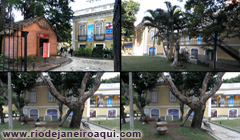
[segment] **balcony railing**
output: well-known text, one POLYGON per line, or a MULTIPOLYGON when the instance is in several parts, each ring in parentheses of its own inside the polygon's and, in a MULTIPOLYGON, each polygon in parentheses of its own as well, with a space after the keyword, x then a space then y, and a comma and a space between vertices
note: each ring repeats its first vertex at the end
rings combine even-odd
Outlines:
POLYGON ((78 35, 78 41, 87 41, 87 35, 78 35))
POLYGON ((105 34, 94 34, 94 40, 97 41, 104 41, 105 39, 105 34))
POLYGON ((114 103, 110 104, 105 103, 101 104, 92 104, 89 106, 94 107, 120 107, 120 103, 114 103))
POLYGON ((231 104, 226 102, 227 103, 222 103, 212 104, 211 107, 240 107, 240 103, 235 103, 231 104))

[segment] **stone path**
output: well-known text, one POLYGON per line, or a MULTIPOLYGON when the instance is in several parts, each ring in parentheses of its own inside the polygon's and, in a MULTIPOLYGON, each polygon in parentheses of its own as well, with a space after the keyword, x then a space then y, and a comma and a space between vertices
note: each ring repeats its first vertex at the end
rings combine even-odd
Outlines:
POLYGON ((68 55, 65 57, 72 59, 72 62, 68 64, 66 64, 51 70, 52 71, 114 71, 114 61, 112 60, 107 60, 91 59, 75 57, 71 57, 70 54, 66 54, 66 53, 62 55, 68 55))
MULTIPOLYGON (((94 131, 99 132, 115 132, 113 131, 111 131, 102 127, 95 125, 91 123, 88 123, 86 122, 89 126, 91 130, 89 131, 94 132, 94 131)), ((115 133, 116 137, 108 137, 108 139, 106 136, 106 139, 102 138, 94 138, 97 140, 120 140, 120 136, 119 138, 120 134, 119 133, 115 131, 116 134, 115 133)), ((112 135, 114 136, 114 134, 112 135)))
POLYGON ((240 138, 240 133, 236 132, 226 128, 220 126, 212 123, 210 123, 211 128, 212 128, 214 133, 212 134, 218 138, 218 140, 239 140, 240 138))

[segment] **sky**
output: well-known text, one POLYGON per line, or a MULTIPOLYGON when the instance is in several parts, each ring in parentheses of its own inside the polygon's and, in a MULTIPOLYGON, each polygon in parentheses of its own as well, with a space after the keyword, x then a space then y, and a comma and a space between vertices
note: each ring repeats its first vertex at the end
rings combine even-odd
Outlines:
POLYGON ((140 3, 140 10, 138 12, 136 16, 137 18, 137 20, 134 25, 136 26, 142 21, 143 17, 148 15, 149 14, 145 13, 148 9, 157 10, 155 9, 160 8, 166 10, 167 10, 166 4, 163 2, 167 1, 171 2, 172 5, 176 5, 180 6, 181 9, 184 10, 184 5, 186 0, 183 0, 183 2, 179 2, 178 0, 132 0, 139 3, 140 3))
POLYGON ((238 72, 228 72, 224 74, 223 79, 227 79, 238 76, 239 74, 240 76, 240 73, 238 72))
POLYGON ((105 72, 101 78, 102 79, 108 79, 113 77, 117 77, 115 76, 120 75, 120 72, 105 72))
MULTIPOLYGON (((106 4, 113 3, 116 1, 114 0, 101 0, 93 2, 92 3, 86 2, 88 0, 75 0, 75 2, 71 2, 70 5, 71 6, 73 11, 77 11, 78 10, 87 8, 97 6, 106 4)), ((13 10, 13 12, 15 16, 15 22, 22 20, 23 20, 23 16, 22 16, 20 11, 13 10)))

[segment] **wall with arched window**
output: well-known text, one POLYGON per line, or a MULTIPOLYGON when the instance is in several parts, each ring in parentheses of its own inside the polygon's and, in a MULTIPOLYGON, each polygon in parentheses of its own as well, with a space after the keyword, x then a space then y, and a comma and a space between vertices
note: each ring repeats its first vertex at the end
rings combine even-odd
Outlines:
POLYGON ((150 112, 150 117, 152 118, 156 118, 156 119, 160 118, 160 109, 151 109, 150 112))
POLYGON ((29 118, 31 118, 38 119, 39 117, 39 110, 37 109, 30 109, 29 112, 29 118))
POLYGON ((167 112, 168 115, 172 115, 174 120, 181 118, 180 117, 180 113, 179 109, 168 109, 167 112))
POLYGON ((52 120, 58 120, 59 116, 58 118, 58 110, 56 109, 47 109, 46 111, 46 115, 52 116, 52 120))

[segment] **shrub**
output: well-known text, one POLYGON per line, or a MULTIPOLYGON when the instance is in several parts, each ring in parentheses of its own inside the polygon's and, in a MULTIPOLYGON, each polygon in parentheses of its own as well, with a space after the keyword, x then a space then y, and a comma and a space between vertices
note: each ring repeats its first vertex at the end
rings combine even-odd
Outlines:
POLYGON ((103 47, 102 46, 100 47, 95 47, 92 52, 92 56, 95 57, 103 57, 103 47))

